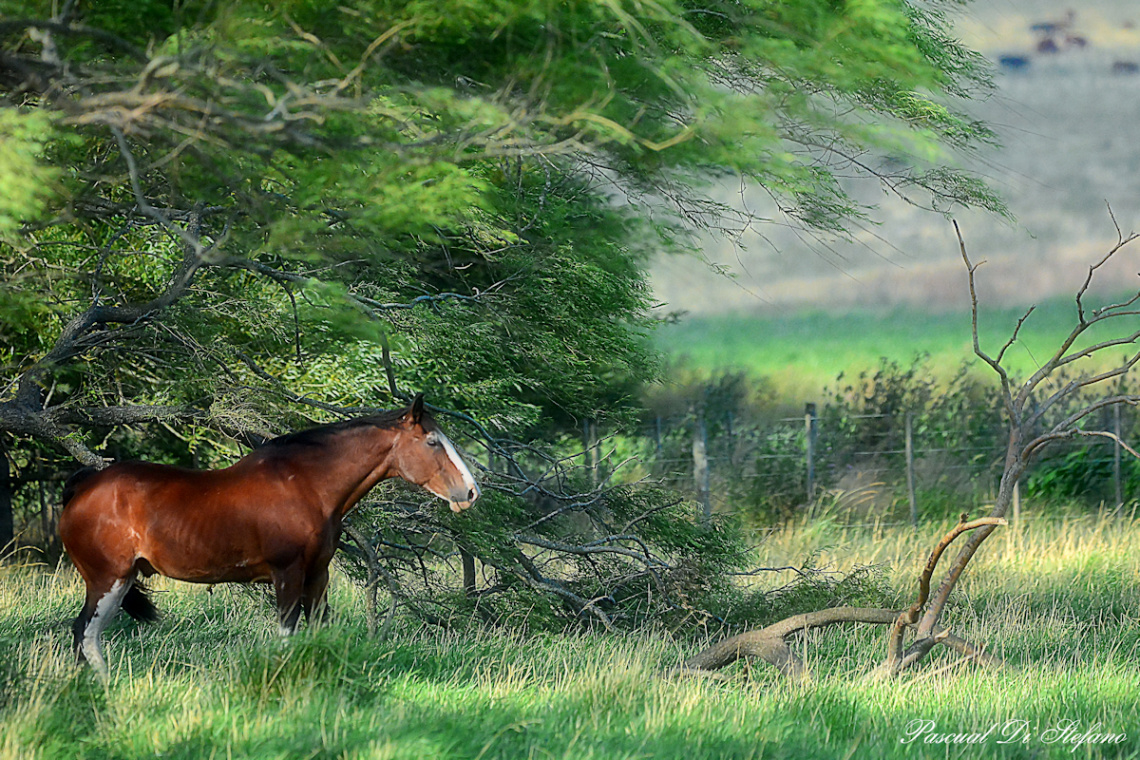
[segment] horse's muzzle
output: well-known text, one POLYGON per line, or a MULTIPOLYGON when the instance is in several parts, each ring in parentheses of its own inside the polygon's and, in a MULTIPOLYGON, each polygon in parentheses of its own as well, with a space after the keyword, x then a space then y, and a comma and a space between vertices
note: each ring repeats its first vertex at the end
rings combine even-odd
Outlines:
POLYGON ((480 497, 481 492, 477 485, 473 485, 468 491, 466 500, 459 501, 453 500, 449 500, 450 508, 454 513, 458 513, 470 508, 474 501, 480 497))

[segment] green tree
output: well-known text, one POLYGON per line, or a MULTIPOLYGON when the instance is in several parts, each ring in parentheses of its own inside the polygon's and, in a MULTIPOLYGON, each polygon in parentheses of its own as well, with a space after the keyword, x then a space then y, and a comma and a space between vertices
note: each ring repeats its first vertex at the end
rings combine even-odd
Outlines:
MULTIPOLYGON (((918 203, 945 210, 962 203, 1002 210, 981 182, 948 168, 949 151, 973 149, 992 135, 950 105, 989 87, 985 66, 949 35, 944 3, 891 0, 772 2, 409 2, 309 0, 283 3, 6 2, 0 26, 0 264, 2 268, 0 425, 19 463, 21 440, 50 443, 86 465, 136 454, 207 465, 229 458, 237 445, 305 423, 398 403, 403 389, 424 390, 505 463, 504 478, 532 478, 525 456, 503 440, 553 440, 583 419, 627 419, 633 388, 653 375, 653 358, 644 339, 652 321, 644 271, 648 253, 686 246, 688 229, 729 228, 749 221, 705 198, 707 184, 730 174, 766 188, 789 217, 812 229, 839 233, 872 211, 851 201, 838 177, 853 170, 918 203)), ((517 514, 510 525, 533 525, 534 515, 517 514)), ((668 538, 678 552, 697 538, 668 538)), ((642 570, 659 560, 645 548, 642 570)))

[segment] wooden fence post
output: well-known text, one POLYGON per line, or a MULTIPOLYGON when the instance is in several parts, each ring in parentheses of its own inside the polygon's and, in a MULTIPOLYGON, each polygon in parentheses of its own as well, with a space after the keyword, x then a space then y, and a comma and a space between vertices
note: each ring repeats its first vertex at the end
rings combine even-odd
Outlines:
POLYGON ((907 412, 905 416, 905 450, 907 490, 910 509, 910 519, 913 527, 918 528, 918 516, 915 486, 915 464, 913 438, 913 412, 907 412))
POLYGON ((12 505, 15 487, 12 481, 6 450, 1 439, 0 441, 0 556, 7 550, 14 539, 14 517, 12 505))
POLYGON ((696 418, 692 450, 693 454, 694 480, 696 486, 698 501, 701 506, 702 511, 700 516, 704 524, 708 524, 711 519, 711 497, 709 465, 707 450, 707 430, 703 409, 698 409, 696 418))
POLYGON ((806 491, 807 503, 810 509, 813 502, 815 489, 815 461, 817 437, 817 422, 816 405, 808 402, 805 406, 806 469, 806 491))
POLYGON ((735 418, 733 412, 730 410, 725 412, 725 432, 724 436, 726 443, 726 456, 730 466, 735 468, 737 464, 736 459, 735 432, 734 427, 735 418))
POLYGON ((597 488, 600 482, 599 469, 599 448, 596 422, 587 418, 583 423, 584 464, 589 468, 593 487, 597 488))
POLYGON ((1116 505, 1117 510, 1121 510, 1124 502, 1122 475, 1122 448, 1121 443, 1122 437, 1121 404, 1113 404, 1113 432, 1116 438, 1113 442, 1114 448, 1113 473, 1116 505))
POLYGON ((592 457, 593 461, 594 480, 595 488, 601 482, 602 446, 599 435, 597 420, 591 420, 591 433, 593 445, 593 453, 592 457))

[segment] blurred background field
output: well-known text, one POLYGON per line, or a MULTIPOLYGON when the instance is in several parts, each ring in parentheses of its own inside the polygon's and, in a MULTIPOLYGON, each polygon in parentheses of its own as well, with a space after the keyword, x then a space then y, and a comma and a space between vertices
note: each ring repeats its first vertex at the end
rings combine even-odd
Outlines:
MULTIPOLYGON (((821 400, 840 375, 854 375, 877 367, 884 359, 907 365, 920 358, 934 380, 947 381, 967 363, 980 378, 995 378, 977 364, 972 351, 971 320, 968 308, 949 312, 925 310, 911 304, 884 309, 757 311, 737 313, 707 314, 679 319, 656 330, 658 345, 685 371, 742 371, 751 376, 765 378, 769 390, 793 405, 821 400)), ((1076 308, 1072 298, 1054 297, 1037 304, 1005 362, 1015 376, 1028 377, 1059 345, 1075 325, 1076 308)), ((1028 308, 1011 306, 983 309, 978 322, 981 347, 996 355, 1028 308)), ((1124 350, 1105 356, 1103 361, 1119 362, 1124 350)))
MULTIPOLYGON (((845 240, 806 236, 788 226, 762 190, 727 182, 716 190, 719 201, 754 214, 759 222, 733 239, 699 238, 697 257, 664 257, 654 263, 653 282, 664 323, 654 336, 669 362, 651 403, 659 418, 646 420, 645 432, 673 468, 678 485, 695 477, 690 444, 703 429, 710 449, 711 497, 719 509, 757 509, 761 522, 806 497, 804 403, 820 403, 818 481, 862 506, 860 518, 905 519, 904 422, 910 416, 919 462, 910 468, 917 479, 918 512, 974 508, 992 492, 1002 436, 996 376, 973 356, 967 275, 949 216, 958 221, 977 274, 980 345, 996 355, 1030 307, 1034 308, 1004 362, 1014 377, 1028 377, 1058 348, 1077 318, 1073 297, 1094 264, 1140 221, 1140 5, 1118 0, 1073 5, 1062 0, 995 0, 965 5, 957 28, 962 37, 994 63, 995 89, 990 97, 967 104, 971 114, 993 126, 1001 145, 954 161, 979 172, 1007 200, 1013 219, 957 210, 944 216, 911 206, 876 185, 852 186, 855 197, 876 207, 869 223, 845 240)), ((1136 465, 1129 456, 1117 463, 1109 446, 1084 443, 1055 447, 1026 481, 1032 498, 1113 506, 1136 498, 1136 465), (1103 487, 1115 476, 1120 488, 1103 487)), ((1094 280, 1087 300, 1104 304, 1135 293, 1140 284, 1140 246, 1126 247, 1094 280)), ((1090 419, 1089 426, 1135 439, 1135 422, 1128 411, 1122 419, 1090 419)), ((1098 365, 1077 365, 1073 371, 1103 370, 1122 361, 1124 350, 1105 352, 1098 365)), ((1139 325, 1117 322, 1116 334, 1130 334, 1139 325)))
MULTIPOLYGON (((977 155, 957 155, 953 161, 979 171, 1007 201, 1015 218, 1012 222, 981 214, 956 212, 973 260, 989 262, 980 272, 979 295, 994 308, 1020 307, 1072 293, 1091 263, 1117 238, 1106 204, 1110 204, 1124 233, 1140 225, 1140 142, 1136 138, 1140 110, 1140 6, 1124 0, 1109 0, 1076 5, 1058 0, 996 0, 966 5, 957 27, 962 36, 995 63, 996 90, 990 98, 968 104, 971 113, 996 129, 1001 146, 977 155), (1048 21, 1066 25, 1054 35, 1056 52, 1037 52, 1044 35, 1030 28, 1048 21), (1002 59, 1023 58, 1023 67, 998 65, 1002 59)), ((947 218, 911 207, 874 185, 853 189, 859 199, 878 206, 874 219, 849 242, 806 237, 786 226, 761 189, 727 183, 716 190, 719 199, 769 220, 743 232, 734 244, 709 237, 698 241, 705 261, 671 257, 654 263, 654 288, 667 309, 687 312, 685 319, 700 324, 708 314, 794 314, 804 310, 844 314, 868 308, 877 313, 900 307, 954 319, 968 303, 957 242, 947 218)), ((1109 290, 1134 280, 1140 268, 1140 253, 1132 252, 1103 280, 1109 290)))

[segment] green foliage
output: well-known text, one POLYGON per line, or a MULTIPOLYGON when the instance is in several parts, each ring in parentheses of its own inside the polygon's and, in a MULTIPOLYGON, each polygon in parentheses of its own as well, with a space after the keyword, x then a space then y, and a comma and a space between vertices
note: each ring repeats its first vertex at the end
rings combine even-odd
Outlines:
MULTIPOLYGON (((128 128, 143 194, 158 208, 208 208, 200 234, 219 247, 186 296, 155 323, 117 330, 119 341, 152 344, 151 361, 101 347, 84 351, 85 374, 70 400, 78 404, 106 403, 112 378, 118 395, 153 403, 225 401, 246 413, 212 421, 265 432, 296 423, 295 411, 265 397, 284 386, 340 405, 383 405, 386 383, 372 371, 353 394, 340 377, 369 374, 367 345, 389 335, 401 383, 478 417, 493 429, 543 434, 583 418, 629 418, 627 401, 654 368, 645 337, 651 300, 642 270, 645 252, 675 245, 680 226, 716 226, 719 212, 699 199, 705 181, 726 172, 745 175, 785 198, 784 208, 807 225, 836 231, 864 213, 847 196, 826 164, 849 149, 912 157, 916 166, 942 160, 941 145, 964 147, 989 139, 987 130, 958 116, 938 94, 961 95, 987 83, 981 60, 953 42, 939 9, 887 0, 850 5, 718 3, 695 12, 680 3, 460 3, 313 2, 278 5, 182 6, 104 4, 80 11, 76 20, 108 34, 56 38, 78 76, 90 76, 94 93, 64 130, 50 132, 47 100, 21 115, 9 174, 20 174, 1 219, 35 221, 20 245, 33 253, 33 264, 7 298, 8 324, 29 333, 9 361, 20 367, 40 353, 91 294, 108 302, 142 303, 167 289, 183 257, 175 239, 130 214, 135 190, 106 128, 121 117, 102 103, 154 95, 128 128), (43 226, 46 174, 66 169, 64 187, 48 211, 83 222, 43 226), (380 307, 444 293, 458 293, 409 310, 380 307), (604 179, 610 178, 628 202, 617 210, 604 179), (207 101, 224 110, 207 123, 197 113, 207 101), (663 226, 659 208, 664 199, 676 212, 663 226), (38 319, 49 302, 60 312, 57 319, 38 319), (23 167, 38 152, 39 175, 23 167)), ((985 204, 983 188, 962 183, 945 200, 985 204)), ((19 11, 34 17, 43 4, 29 3, 19 11)), ((7 46, 24 44, 16 32, 8 32, 7 46)))
POLYGON ((750 521, 758 525, 786 519, 802 507, 807 499, 807 470, 805 464, 806 436, 802 425, 789 428, 777 428, 757 434, 755 448, 750 457, 756 470, 750 479, 741 483, 741 503, 750 521))
POLYGON ((997 456, 1004 439, 1005 423, 1003 409, 996 391, 965 366, 947 383, 940 385, 931 376, 926 358, 919 358, 907 367, 884 359, 876 371, 861 373, 853 379, 840 375, 835 381, 841 386, 820 412, 820 427, 828 432, 821 447, 831 466, 849 465, 852 451, 870 457, 880 452, 898 452, 905 446, 905 416, 912 414, 914 434, 925 448, 970 452, 987 463, 997 456))
MULTIPOLYGON (((1030 472, 1026 480, 1025 494, 1027 498, 1042 499, 1052 503, 1068 503, 1079 502, 1086 505, 1113 504, 1115 499, 1113 486, 1115 471, 1112 442, 1103 442, 1074 448, 1066 447, 1048 457, 1030 472)), ((1124 495, 1140 493, 1140 463, 1126 452, 1122 452, 1121 465, 1121 484, 1124 495)))
MULTIPOLYGON (((536 588, 561 597, 548 618, 563 625, 576 598, 611 605, 614 618, 631 625, 705 603, 740 553, 733 529, 695 525, 691 508, 645 487, 599 490, 589 508, 541 522, 540 539, 626 551, 566 553, 549 583, 526 569, 517 548, 545 511, 596 489, 585 477, 568 476, 536 498, 532 486, 573 452, 566 444, 586 419, 622 429, 637 420, 639 389, 656 374, 646 256, 690 244, 689 231, 730 225, 731 212, 703 198, 708 182, 731 175, 765 186, 795 223, 839 234, 871 212, 849 197, 835 167, 866 151, 889 158, 900 174, 867 178, 932 194, 943 209, 959 204, 999 207, 983 187, 945 168, 951 150, 968 150, 991 136, 955 109, 954 97, 986 84, 983 63, 953 40, 935 7, 894 0, 795 3, 569 2, 314 0, 267 4, 70 3, 60 26, 0 22, 0 50, 17 65, 0 83, 7 106, 0 129, 6 143, 0 181, 0 273, 5 279, 0 431, 17 434, 15 460, 30 465, 33 439, 62 446, 81 459, 136 457, 193 465, 227 464, 249 441, 363 410, 395 407, 415 390, 456 415, 447 422, 459 442, 515 456, 488 479, 490 493, 471 515, 441 517, 420 507, 374 518, 373 536, 403 536, 392 570, 411 576, 423 554, 470 547, 526 606, 536 588), (135 425, 90 425, 95 412, 112 406, 137 414, 135 425)), ((48 18, 59 10, 42 2, 15 2, 11 17, 48 18)), ((438 567, 421 572, 436 613, 456 603, 431 579, 438 567)))
MULTIPOLYGON (((51 188, 61 171, 45 161, 43 155, 44 145, 53 137, 50 117, 45 112, 25 111, 5 107, 0 109, 0 241, 11 241, 21 221, 38 216, 50 196, 51 188)), ((0 304, 6 316, 14 307, 6 302, 0 304)), ((13 319, 20 320, 20 314, 13 314, 13 319)))

